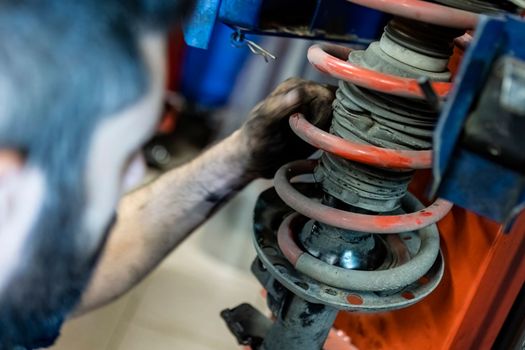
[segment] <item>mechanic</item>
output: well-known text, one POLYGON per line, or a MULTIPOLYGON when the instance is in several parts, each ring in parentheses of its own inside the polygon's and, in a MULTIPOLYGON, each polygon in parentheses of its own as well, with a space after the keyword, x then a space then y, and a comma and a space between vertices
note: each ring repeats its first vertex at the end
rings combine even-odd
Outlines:
POLYGON ((127 176, 142 145, 152 136, 159 118, 163 98, 166 34, 174 19, 189 10, 190 1, 135 0, 123 1, 2 0, 0 7, 0 349, 29 349, 47 347, 55 341, 64 320, 73 313, 81 314, 111 302, 136 285, 197 227, 234 194, 257 177, 270 177, 279 166, 288 161, 307 156, 310 149, 289 131, 287 117, 298 110, 304 113, 317 125, 325 127, 331 115, 332 90, 297 78, 286 81, 252 111, 247 122, 238 130, 191 162, 165 174, 153 182, 120 199, 127 176))

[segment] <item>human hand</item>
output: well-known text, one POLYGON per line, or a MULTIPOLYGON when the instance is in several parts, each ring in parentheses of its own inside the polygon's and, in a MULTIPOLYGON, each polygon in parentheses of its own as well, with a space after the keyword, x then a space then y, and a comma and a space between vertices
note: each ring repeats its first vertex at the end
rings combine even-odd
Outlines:
POLYGON ((291 78, 282 83, 263 101, 253 108, 249 119, 240 130, 248 150, 249 158, 247 170, 256 177, 271 178, 280 166, 290 161, 307 157, 316 150, 300 139, 293 133, 289 125, 289 117, 295 113, 302 113, 313 124, 322 129, 326 129, 331 119, 332 111, 332 103, 334 99, 334 88, 296 78, 291 78))

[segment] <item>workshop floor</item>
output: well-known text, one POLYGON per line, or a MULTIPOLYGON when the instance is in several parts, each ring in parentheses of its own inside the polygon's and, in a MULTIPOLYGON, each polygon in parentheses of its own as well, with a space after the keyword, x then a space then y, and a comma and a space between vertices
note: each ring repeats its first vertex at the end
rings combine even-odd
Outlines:
POLYGON ((223 308, 235 306, 242 302, 249 302, 263 310, 264 302, 261 296, 261 287, 248 271, 255 253, 251 244, 251 213, 256 196, 266 184, 257 181, 236 197, 205 225, 200 228, 182 245, 148 278, 129 294, 107 307, 66 324, 62 336, 53 350, 228 350, 239 348, 220 318, 219 313, 223 308))

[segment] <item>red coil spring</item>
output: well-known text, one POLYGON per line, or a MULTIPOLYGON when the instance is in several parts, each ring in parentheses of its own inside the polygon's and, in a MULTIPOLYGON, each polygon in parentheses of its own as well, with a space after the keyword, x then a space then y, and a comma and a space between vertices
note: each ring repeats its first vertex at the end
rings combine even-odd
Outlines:
MULTIPOLYGON (((430 206, 417 212, 403 215, 390 215, 382 216, 358 214, 344 211, 324 205, 301 194, 290 185, 291 177, 312 172, 316 165, 315 161, 298 161, 282 167, 275 175, 275 187, 280 197, 291 207, 305 216, 336 227, 362 232, 371 232, 387 234, 416 230, 434 224, 445 216, 452 209, 452 203, 439 198, 430 206)), ((432 151, 410 151, 387 149, 352 142, 320 130, 310 123, 299 113, 290 118, 290 127, 302 139, 315 147, 343 158, 357 162, 378 167, 397 169, 424 169, 431 168, 432 160, 432 151)), ((351 49, 336 45, 324 44, 311 46, 308 53, 308 59, 317 69, 334 77, 367 89, 402 97, 422 99, 424 95, 417 80, 385 74, 356 65, 346 61, 351 49)), ((469 12, 419 0, 347 0, 350 2, 415 20, 448 27, 470 29, 476 26, 479 15, 469 12)), ((447 82, 433 82, 432 86, 439 97, 443 98, 449 93, 452 84, 447 82)))
POLYGON ((398 16, 413 19, 418 21, 446 27, 464 29, 474 29, 478 23, 479 15, 475 13, 448 7, 437 4, 419 0, 346 0, 352 3, 392 14, 398 16))
MULTIPOLYGON (((315 45, 310 48, 308 54, 308 59, 317 69, 330 75, 338 79, 344 80, 355 85, 380 92, 402 97, 423 99, 425 97, 416 79, 405 78, 386 74, 376 71, 355 65, 346 61, 351 49, 343 46, 330 44, 324 44, 322 45, 315 45)), ((452 84, 447 82, 435 82, 431 85, 439 97, 445 97, 450 91, 452 84)))

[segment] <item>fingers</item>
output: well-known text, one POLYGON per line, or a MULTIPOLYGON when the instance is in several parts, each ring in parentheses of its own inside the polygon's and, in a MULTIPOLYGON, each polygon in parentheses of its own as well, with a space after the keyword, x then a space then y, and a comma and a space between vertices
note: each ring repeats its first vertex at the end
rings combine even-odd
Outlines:
POLYGON ((255 116, 259 116, 272 119, 281 118, 292 113, 300 107, 302 103, 301 95, 299 91, 294 90, 283 93, 275 95, 269 97, 261 103, 255 108, 253 113, 255 116))
POLYGON ((335 90, 331 87, 307 81, 302 81, 298 82, 297 80, 293 82, 296 83, 294 90, 300 95, 300 107, 296 110, 291 112, 302 112, 308 120, 318 127, 325 128, 330 120, 332 113, 332 104, 335 97, 335 90))
POLYGON ((313 115, 309 116, 317 120, 325 116, 327 108, 326 107, 331 108, 331 104, 335 96, 336 87, 329 86, 316 83, 298 78, 290 78, 282 83, 270 94, 270 98, 290 93, 296 91, 299 96, 299 104, 306 106, 305 113, 309 108, 313 114, 322 113, 323 115, 318 117, 313 115))
POLYGON ((265 121, 261 123, 268 125, 287 117, 294 113, 301 112, 316 126, 323 128, 327 125, 332 113, 332 104, 334 97, 334 91, 329 87, 312 82, 297 78, 291 78, 281 84, 262 102, 255 107, 252 111, 252 117, 262 117, 265 121))
POLYGON ((289 78, 283 82, 278 85, 272 92, 269 96, 271 97, 274 96, 284 94, 298 87, 303 84, 307 83, 307 81, 303 79, 299 78, 289 78))
POLYGON ((325 128, 330 120, 332 115, 332 104, 335 97, 334 93, 331 89, 321 85, 311 85, 311 84, 307 86, 306 91, 307 96, 311 97, 309 104, 306 111, 304 112, 309 121, 318 127, 325 128))
POLYGON ((292 78, 282 83, 262 102, 253 109, 249 118, 242 128, 242 134, 247 141, 247 145, 251 150, 252 158, 250 168, 264 177, 272 176, 278 166, 290 160, 307 157, 314 149, 294 135, 288 123, 288 117, 295 113, 301 112, 312 122, 319 127, 324 128, 331 119, 334 93, 329 87, 297 78, 292 78))

